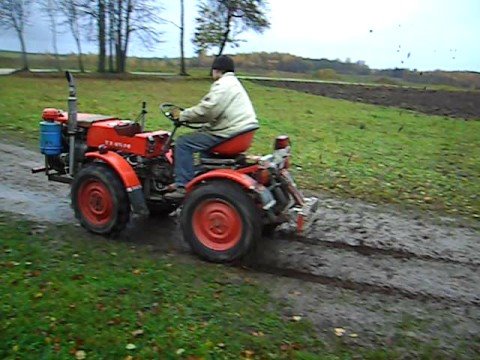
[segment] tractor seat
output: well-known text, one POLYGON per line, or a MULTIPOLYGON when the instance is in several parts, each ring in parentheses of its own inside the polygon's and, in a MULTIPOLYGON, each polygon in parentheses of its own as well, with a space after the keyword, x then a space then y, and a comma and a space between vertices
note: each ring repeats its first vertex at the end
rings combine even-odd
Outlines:
POLYGON ((230 158, 242 153, 246 151, 252 144, 255 132, 259 127, 257 126, 248 129, 236 134, 231 137, 226 139, 220 143, 212 147, 207 151, 215 157, 226 158, 230 158))
POLYGON ((233 167, 244 166, 246 163, 246 157, 244 153, 251 145, 255 132, 259 128, 257 126, 238 133, 207 150, 208 155, 201 158, 200 161, 201 166, 205 169, 214 169, 228 167, 233 167))

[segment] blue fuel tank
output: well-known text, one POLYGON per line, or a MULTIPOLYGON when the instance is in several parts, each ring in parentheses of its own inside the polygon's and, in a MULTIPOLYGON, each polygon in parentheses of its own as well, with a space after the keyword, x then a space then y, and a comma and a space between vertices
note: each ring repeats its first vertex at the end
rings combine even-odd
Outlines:
POLYGON ((62 125, 54 122, 42 121, 40 124, 40 149, 42 154, 47 155, 57 155, 61 154, 62 150, 62 138, 61 133, 62 129, 62 125))

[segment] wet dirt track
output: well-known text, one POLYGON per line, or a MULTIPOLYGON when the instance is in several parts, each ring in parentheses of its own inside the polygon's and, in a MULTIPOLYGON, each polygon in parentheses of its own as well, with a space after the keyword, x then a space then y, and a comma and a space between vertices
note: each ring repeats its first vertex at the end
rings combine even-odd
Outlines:
MULTIPOLYGON (((430 343, 435 340, 446 352, 462 346, 466 358, 480 355, 480 270, 480 231, 452 218, 442 218, 354 201, 342 201, 321 195, 321 202, 314 224, 305 237, 297 238, 288 225, 284 226, 271 237, 262 239, 253 253, 239 265, 248 275, 267 285, 274 296, 290 303, 288 314, 304 317, 312 321, 321 337, 326 338, 332 337, 334 328, 340 327, 346 330, 343 341, 365 345, 373 344, 389 346, 399 343, 406 337, 413 341, 430 343)), ((47 182, 43 174, 30 175, 30 168, 41 165, 42 158, 38 153, 0 140, 1 164, 4 170, 0 175, 0 210, 17 213, 36 221, 54 223, 76 223, 69 202, 69 190, 67 185, 47 182)), ((159 252, 168 251, 189 256, 188 247, 181 241, 176 216, 163 219, 133 219, 124 233, 116 241, 126 241, 152 246, 159 252)))
POLYGON ((468 119, 480 119, 480 91, 448 91, 444 90, 420 89, 392 86, 384 86, 360 85, 332 83, 321 83, 281 81, 267 81, 255 80, 255 82, 266 86, 271 86, 290 89, 317 95, 379 105, 399 107, 404 109, 417 111, 428 114, 468 119))

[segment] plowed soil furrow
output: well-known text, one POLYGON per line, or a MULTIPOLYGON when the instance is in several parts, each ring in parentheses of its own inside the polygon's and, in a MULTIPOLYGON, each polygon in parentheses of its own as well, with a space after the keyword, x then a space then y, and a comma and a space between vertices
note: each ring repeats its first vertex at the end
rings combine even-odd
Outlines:
POLYGON ((275 240, 275 245, 264 244, 258 249, 254 262, 250 263, 254 268, 267 269, 271 272, 277 271, 280 275, 289 275, 314 282, 317 276, 320 283, 328 283, 351 289, 362 289, 388 293, 395 292, 411 297, 439 299, 480 305, 480 284, 476 281, 480 276, 478 268, 473 270, 460 264, 454 264, 428 261, 419 259, 400 259, 381 254, 367 255, 343 251, 322 246, 293 242, 286 240, 275 240))
POLYGON ((343 244, 368 249, 381 249, 396 255, 408 257, 411 255, 419 258, 432 259, 476 265, 480 265, 480 236, 478 230, 471 228, 465 227, 454 218, 442 217, 434 217, 427 219, 424 214, 411 214, 384 207, 367 204, 352 200, 346 201, 341 201, 334 199, 322 198, 319 209, 315 216, 314 224, 306 235, 307 241, 311 239, 337 244, 343 244))
POLYGON ((316 238, 298 236, 291 232, 289 234, 283 233, 281 238, 287 238, 288 240, 311 245, 321 245, 328 248, 337 249, 356 252, 362 255, 374 255, 379 254, 399 259, 420 259, 428 261, 435 261, 439 262, 463 264, 463 265, 476 270, 480 264, 473 260, 462 258, 453 259, 449 256, 441 255, 436 255, 417 253, 404 249, 384 248, 361 244, 354 245, 351 241, 347 240, 341 242, 339 241, 334 242, 316 238))
POLYGON ((290 89, 317 95, 379 105, 393 106, 410 110, 436 115, 469 119, 480 119, 480 99, 478 91, 454 91, 413 88, 409 88, 398 86, 389 86, 353 84, 300 82, 266 80, 255 80, 254 82, 267 86, 271 86, 290 89))

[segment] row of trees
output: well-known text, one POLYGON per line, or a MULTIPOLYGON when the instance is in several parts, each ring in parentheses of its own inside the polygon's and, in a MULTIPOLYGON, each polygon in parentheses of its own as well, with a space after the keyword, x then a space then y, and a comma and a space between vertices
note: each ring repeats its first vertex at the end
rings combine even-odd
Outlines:
MULTIPOLYGON (((319 70, 329 69, 340 74, 363 75, 367 75, 371 74, 371 69, 362 61, 352 62, 349 58, 343 62, 339 60, 317 59, 310 59, 301 57, 286 53, 279 53, 255 52, 257 53, 239 54, 235 55, 235 63, 244 70, 262 70, 262 72, 269 71, 278 71, 298 73, 305 73, 314 74, 319 70)), ((210 57, 202 55, 195 59, 194 65, 198 66, 207 66, 211 61, 210 57)))
MULTIPOLYGON (((158 28, 159 24, 166 22, 173 24, 180 30, 180 51, 181 63, 180 74, 186 75, 184 55, 184 1, 180 0, 180 24, 160 16, 162 8, 158 1, 152 0, 39 0, 40 10, 48 18, 52 39, 53 52, 58 55, 57 36, 59 27, 68 28, 74 39, 77 49, 79 70, 85 72, 82 56, 82 41, 86 40, 96 42, 98 46, 98 72, 125 72, 129 47, 133 35, 150 50, 161 40, 162 33, 158 28)), ((198 6, 195 34, 192 40, 199 55, 215 48, 217 56, 222 54, 227 44, 237 47, 241 40, 237 37, 243 32, 250 29, 260 33, 270 25, 266 18, 267 4, 265 0, 201 0, 198 6)), ((33 0, 0 0, 0 27, 15 30, 21 45, 23 70, 29 69, 25 39, 25 29, 29 24, 33 4, 33 0)), ((57 66, 60 70, 60 63, 57 56, 57 66)))

